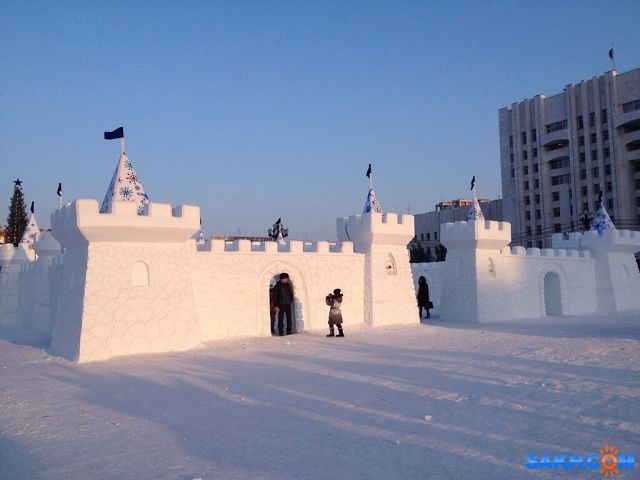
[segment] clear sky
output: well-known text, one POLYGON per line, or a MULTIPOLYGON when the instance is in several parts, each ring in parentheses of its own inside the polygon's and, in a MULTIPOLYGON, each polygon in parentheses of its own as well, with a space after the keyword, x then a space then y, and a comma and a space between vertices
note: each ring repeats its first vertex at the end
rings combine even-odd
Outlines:
POLYGON ((294 238, 335 238, 335 217, 361 212, 367 191, 366 166, 372 162, 378 197, 385 211, 417 213, 432 210, 438 200, 467 196, 470 176, 477 175, 479 196, 496 198, 500 193, 497 109, 530 96, 560 92, 566 84, 609 71, 608 49, 613 42, 619 72, 640 66, 640 0, 574 1, 451 1, 447 2, 299 1, 49 2, 0 2, 0 223, 4 223, 15 177, 23 179, 26 201, 35 200, 40 226, 49 226, 49 212, 57 205, 56 184, 63 181, 65 199, 90 198, 102 200, 119 156, 118 141, 103 141, 102 132, 124 125, 128 154, 152 201, 201 205, 205 234, 262 235, 280 215, 294 238))

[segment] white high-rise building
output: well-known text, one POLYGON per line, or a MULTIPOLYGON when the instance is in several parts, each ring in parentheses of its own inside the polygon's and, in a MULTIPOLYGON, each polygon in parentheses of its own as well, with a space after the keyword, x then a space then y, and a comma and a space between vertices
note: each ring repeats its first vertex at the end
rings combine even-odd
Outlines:
POLYGON ((550 96, 538 95, 499 110, 500 150, 505 220, 512 222, 513 244, 537 247, 551 246, 551 235, 556 232, 574 231, 580 229, 597 210, 599 194, 603 192, 605 204, 617 227, 635 229, 640 228, 640 68, 621 73, 614 70, 590 79, 567 85, 562 93, 550 96))

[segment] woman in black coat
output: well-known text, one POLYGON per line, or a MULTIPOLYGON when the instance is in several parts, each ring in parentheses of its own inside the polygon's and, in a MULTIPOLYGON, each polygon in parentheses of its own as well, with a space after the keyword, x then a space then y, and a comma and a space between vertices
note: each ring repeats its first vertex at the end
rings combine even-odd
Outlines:
POLYGON ((422 318, 422 309, 425 308, 427 313, 427 317, 425 318, 430 318, 430 309, 432 306, 429 296, 429 289, 428 285, 424 276, 419 277, 417 298, 420 318, 422 318))

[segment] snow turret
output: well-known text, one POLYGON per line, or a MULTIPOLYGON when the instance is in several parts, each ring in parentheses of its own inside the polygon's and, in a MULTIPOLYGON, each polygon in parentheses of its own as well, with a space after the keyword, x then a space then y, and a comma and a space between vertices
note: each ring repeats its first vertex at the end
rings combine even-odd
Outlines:
POLYGON ((138 215, 144 214, 145 205, 149 203, 149 199, 139 178, 126 154, 123 152, 120 157, 109 186, 100 209, 100 213, 111 213, 113 202, 130 202, 136 205, 138 215))

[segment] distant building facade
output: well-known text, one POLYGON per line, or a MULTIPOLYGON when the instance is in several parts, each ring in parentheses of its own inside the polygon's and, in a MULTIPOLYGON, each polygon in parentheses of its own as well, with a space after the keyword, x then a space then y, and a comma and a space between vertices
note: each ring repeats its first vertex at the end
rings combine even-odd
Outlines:
MULTIPOLYGON (((419 261, 433 261, 442 260, 441 255, 442 245, 440 241, 441 224, 465 220, 469 209, 472 203, 472 199, 455 199, 457 200, 444 201, 437 203, 435 211, 414 215, 415 223, 415 237, 408 247, 411 249, 419 248, 424 252, 425 258, 415 259, 419 261)), ((486 220, 504 221, 502 199, 491 200, 487 199, 478 199, 482 210, 486 220)))
POLYGON ((638 229, 640 225, 640 68, 623 73, 614 71, 566 86, 562 93, 548 97, 541 94, 499 110, 500 150, 505 219, 513 224, 513 244, 531 247, 550 247, 552 233, 582 230, 598 207, 598 200, 601 191, 610 215, 618 228, 638 229))

